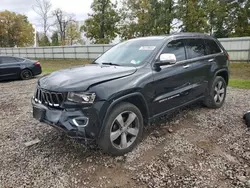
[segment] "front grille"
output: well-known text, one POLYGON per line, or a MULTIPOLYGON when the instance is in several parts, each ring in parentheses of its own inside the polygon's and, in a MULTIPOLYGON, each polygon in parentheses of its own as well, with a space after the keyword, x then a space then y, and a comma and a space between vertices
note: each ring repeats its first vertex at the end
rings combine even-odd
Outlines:
POLYGON ((37 89, 35 93, 34 98, 35 102, 42 104, 44 104, 53 107, 60 107, 62 105, 65 100, 65 98, 66 94, 64 93, 48 91, 40 88, 37 88, 37 89))

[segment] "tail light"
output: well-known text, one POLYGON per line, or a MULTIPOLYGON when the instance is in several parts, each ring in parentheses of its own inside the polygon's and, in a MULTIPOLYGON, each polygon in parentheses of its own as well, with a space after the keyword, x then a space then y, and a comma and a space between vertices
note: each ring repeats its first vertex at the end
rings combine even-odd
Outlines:
POLYGON ((40 66, 40 63, 39 62, 35 62, 34 65, 36 66, 40 66))
POLYGON ((230 60, 230 55, 228 53, 227 56, 228 60, 230 60))

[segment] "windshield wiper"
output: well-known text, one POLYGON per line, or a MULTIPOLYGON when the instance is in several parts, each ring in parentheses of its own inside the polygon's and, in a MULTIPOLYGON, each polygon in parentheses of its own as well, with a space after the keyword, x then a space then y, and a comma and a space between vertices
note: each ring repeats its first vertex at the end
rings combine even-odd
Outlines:
POLYGON ((110 63, 100 63, 103 65, 118 66, 119 66, 121 65, 117 64, 109 62, 110 63))

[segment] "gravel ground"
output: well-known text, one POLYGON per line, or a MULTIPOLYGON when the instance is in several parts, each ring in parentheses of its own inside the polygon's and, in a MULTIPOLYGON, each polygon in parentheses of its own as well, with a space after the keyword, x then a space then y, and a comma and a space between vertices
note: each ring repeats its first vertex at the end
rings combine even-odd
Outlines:
POLYGON ((37 79, 26 81, 0 82, 0 188, 5 187, 116 187, 200 187, 218 187, 222 188, 239 187, 250 187, 250 133, 242 119, 243 112, 250 110, 250 90, 242 90, 229 88, 226 103, 221 109, 215 110, 204 108, 199 104, 188 107, 168 117, 163 118, 146 128, 143 142, 132 152, 123 157, 113 157, 103 154, 98 150, 87 150, 81 142, 69 138, 49 126, 38 122, 32 118, 32 110, 30 101, 37 79), (25 146, 25 142, 40 139, 39 143, 29 147, 25 146))

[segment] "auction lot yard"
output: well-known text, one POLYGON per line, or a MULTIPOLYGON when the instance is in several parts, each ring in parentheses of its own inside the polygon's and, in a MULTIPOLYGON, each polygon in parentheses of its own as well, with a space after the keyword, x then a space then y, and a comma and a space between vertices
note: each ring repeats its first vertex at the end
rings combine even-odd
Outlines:
POLYGON ((250 133, 243 121, 242 117, 244 112, 250 110, 250 90, 233 88, 228 88, 228 93, 225 105, 220 109, 214 110, 205 108, 200 104, 193 105, 181 110, 166 118, 162 118, 146 128, 143 141, 134 151, 123 157, 113 157, 104 154, 97 150, 86 150, 81 142, 68 138, 64 134, 45 124, 40 123, 32 118, 31 98, 38 78, 32 80, 24 81, 0 82, 0 187, 85 187, 186 187, 218 187, 222 188, 239 187, 250 187, 250 133), (24 143, 40 138, 40 143, 27 147, 24 143))

